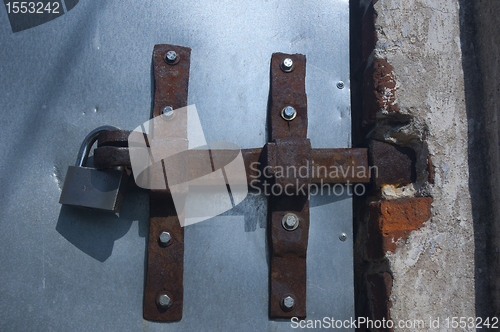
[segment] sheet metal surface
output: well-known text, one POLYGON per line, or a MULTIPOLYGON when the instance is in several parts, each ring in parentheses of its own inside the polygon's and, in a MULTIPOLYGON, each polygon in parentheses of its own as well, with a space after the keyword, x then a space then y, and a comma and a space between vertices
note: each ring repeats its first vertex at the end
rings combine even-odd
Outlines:
MULTIPOLYGON (((60 207, 58 201, 67 166, 74 164, 81 141, 93 128, 107 124, 130 130, 147 120, 151 113, 152 77, 151 64, 153 45, 161 43, 192 47, 189 102, 197 106, 207 141, 229 141, 246 148, 262 147, 266 141, 266 110, 268 101, 270 60, 273 52, 300 53, 307 55, 306 91, 308 95, 309 137, 314 148, 342 148, 350 146, 350 121, 348 47, 348 0, 234 2, 230 1, 137 2, 110 0, 81 0, 70 12, 52 21, 22 32, 12 33, 5 10, 0 10, 0 88, 1 122, 0 176, 1 180, 0 219, 0 330, 87 331, 115 330, 126 331, 181 331, 192 330, 215 331, 292 331, 290 321, 273 321, 268 318, 268 258, 266 236, 267 198, 252 195, 230 212, 185 228, 184 317, 180 323, 162 324, 142 320, 142 302, 144 282, 145 239, 147 235, 148 193, 135 189, 127 192, 120 216, 60 207), (340 79, 347 84, 342 91, 335 86, 340 79)), ((350 197, 345 196, 312 196, 308 264, 307 305, 309 319, 335 318, 348 319, 354 314, 352 264, 352 215, 350 197), (350 235, 345 243, 338 240, 341 231, 350 235)))

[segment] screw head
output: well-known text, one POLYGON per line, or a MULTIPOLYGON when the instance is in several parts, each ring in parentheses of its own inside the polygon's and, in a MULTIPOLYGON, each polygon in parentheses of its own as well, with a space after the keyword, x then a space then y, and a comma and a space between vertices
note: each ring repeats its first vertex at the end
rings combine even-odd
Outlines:
POLYGON ((297 111, 291 106, 285 106, 287 107, 283 108, 281 114, 282 118, 288 121, 292 121, 296 116, 297 115, 297 111))
POLYGON ((284 72, 291 72, 293 69, 293 60, 289 58, 285 58, 282 62, 280 66, 281 70, 284 72))
POLYGON ((171 299, 168 295, 164 293, 160 293, 157 298, 157 305, 161 308, 165 309, 169 308, 172 304, 172 300, 171 299))
POLYGON ((347 235, 346 233, 342 233, 339 235, 339 239, 343 242, 347 240, 347 235))
POLYGON ((162 246, 166 246, 170 244, 171 240, 171 234, 168 232, 164 231, 160 234, 159 239, 159 241, 162 246))
POLYGON ((283 298, 282 302, 283 308, 285 311, 289 311, 293 309, 295 302, 294 298, 291 297, 291 296, 287 296, 283 298))
POLYGON ((336 86, 337 86, 338 89, 343 89, 345 87, 345 83, 343 81, 339 81, 336 86))
POLYGON ((178 61, 178 56, 176 52, 172 50, 169 50, 165 55, 164 59, 167 64, 176 64, 178 61))
POLYGON ((288 231, 292 231, 296 229, 299 225, 299 219, 295 214, 291 213, 288 213, 284 215, 282 219, 282 225, 284 229, 288 231))

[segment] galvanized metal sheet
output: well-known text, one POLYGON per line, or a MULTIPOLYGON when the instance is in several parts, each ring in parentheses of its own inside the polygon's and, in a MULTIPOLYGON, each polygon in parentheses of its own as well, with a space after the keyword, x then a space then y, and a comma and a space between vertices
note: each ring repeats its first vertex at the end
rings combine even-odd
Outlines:
MULTIPOLYGON (((266 234, 267 199, 263 196, 248 196, 245 201, 224 215, 185 228, 184 316, 181 322, 162 324, 145 321, 142 317, 145 247, 148 217, 148 197, 146 192, 128 188, 120 215, 77 210, 57 204, 68 165, 73 164, 82 140, 92 129, 105 124, 132 129, 147 120, 151 114, 152 90, 152 51, 155 44, 175 44, 192 48, 189 103, 197 106, 207 141, 229 141, 246 148, 262 147, 266 141, 266 122, 271 54, 277 52, 306 54, 307 60, 306 91, 308 96, 309 134, 313 148, 342 148, 350 146, 350 117, 348 47, 348 2, 344 0, 234 2, 230 1, 132 2, 113 0, 80 1, 72 10, 52 21, 24 31, 12 33, 6 11, 0 10, 0 62, 2 122, 0 160, 1 193, 0 272, 0 330, 84 331, 121 330, 287 331, 292 329, 290 321, 268 320, 268 256, 266 234), (335 86, 340 79, 347 84, 342 90, 335 86)), ((351 200, 345 195, 312 196, 307 267, 307 297, 308 319, 348 319, 354 315, 352 263, 352 223, 351 200), (343 243, 338 237, 342 231, 349 235, 343 243)))

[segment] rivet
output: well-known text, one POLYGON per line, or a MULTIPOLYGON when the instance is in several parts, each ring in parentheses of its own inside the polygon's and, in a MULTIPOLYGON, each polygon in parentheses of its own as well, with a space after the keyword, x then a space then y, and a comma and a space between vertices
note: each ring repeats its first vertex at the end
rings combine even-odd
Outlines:
POLYGON ((345 87, 345 83, 343 81, 339 81, 336 86, 337 86, 338 89, 343 89, 345 87))
POLYGON ((346 233, 342 233, 339 235, 339 239, 343 242, 347 240, 347 235, 346 233))

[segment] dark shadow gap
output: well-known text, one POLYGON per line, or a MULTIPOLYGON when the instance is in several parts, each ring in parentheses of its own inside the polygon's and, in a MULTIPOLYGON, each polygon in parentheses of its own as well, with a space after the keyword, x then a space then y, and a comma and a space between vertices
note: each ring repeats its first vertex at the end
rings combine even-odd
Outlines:
MULTIPOLYGON (((361 30, 363 13, 359 0, 349 0, 350 32, 350 76, 351 98, 351 117, 352 139, 352 147, 367 147, 365 136, 362 126, 362 81, 364 70, 362 63, 361 49, 362 45, 361 30)), ((364 273, 370 269, 370 263, 364 261, 359 245, 357 245, 359 236, 364 237, 364 234, 360 234, 360 226, 363 222, 363 211, 365 207, 365 197, 353 197, 353 225, 354 263, 355 317, 367 317, 368 311, 368 305, 367 290, 364 285, 364 273)))
POLYGON ((492 289, 491 278, 494 271, 492 267, 493 262, 491 258, 492 246, 493 212, 491 190, 491 173, 488 153, 489 145, 486 124, 486 118, 484 100, 484 89, 482 77, 483 65, 479 60, 480 46, 478 42, 477 16, 475 1, 465 0, 459 0, 460 10, 460 32, 466 109, 468 124, 468 154, 469 176, 469 193, 471 197, 475 250, 474 258, 475 268, 474 276, 475 284, 475 299, 476 317, 491 317, 494 313, 494 293, 492 289))

